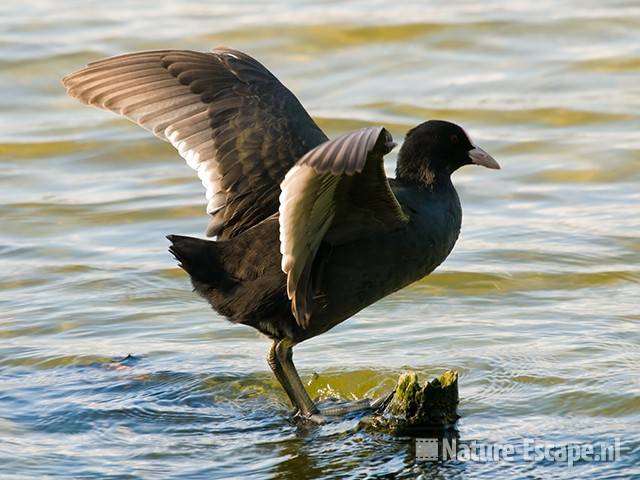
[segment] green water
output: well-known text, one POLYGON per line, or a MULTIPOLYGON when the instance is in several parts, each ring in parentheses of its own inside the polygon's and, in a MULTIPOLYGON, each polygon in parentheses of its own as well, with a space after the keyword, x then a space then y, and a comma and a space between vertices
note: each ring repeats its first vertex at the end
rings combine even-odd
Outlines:
POLYGON ((360 478, 378 475, 405 478, 633 478, 640 463, 640 4, 631 1, 407 2, 161 2, 8 0, 0 8, 0 478, 360 478), (290 422, 288 401, 265 365, 267 342, 248 327, 230 325, 191 292, 189 281, 167 252, 166 234, 202 235, 207 224, 201 183, 170 146, 116 116, 80 105, 66 96, 59 78, 96 58, 133 50, 176 47, 203 50, 222 43, 246 51, 264 62, 295 93, 330 137, 365 125, 384 124, 399 141, 410 127, 431 117, 456 121, 504 166, 499 172, 469 167, 454 175, 464 212, 462 235, 450 258, 433 275, 375 304, 328 333, 296 347, 295 359, 313 396, 355 398, 384 394, 406 368, 429 378, 450 367, 460 371, 460 440, 505 443, 528 439, 559 445, 621 439, 621 457, 613 463, 580 462, 571 469, 557 461, 416 463, 411 440, 357 430, 357 420, 348 419, 317 428, 290 422))

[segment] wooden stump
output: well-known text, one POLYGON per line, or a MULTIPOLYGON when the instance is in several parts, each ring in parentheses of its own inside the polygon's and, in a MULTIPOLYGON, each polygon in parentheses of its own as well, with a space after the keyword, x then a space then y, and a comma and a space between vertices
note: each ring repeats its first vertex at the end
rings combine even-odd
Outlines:
POLYGON ((446 431, 454 429, 458 418, 457 407, 459 401, 458 388, 458 374, 454 371, 446 371, 441 375, 422 386, 418 382, 417 374, 413 372, 403 373, 399 378, 392 397, 387 401, 382 413, 366 421, 368 427, 390 431, 397 435, 408 436, 443 435, 446 431))

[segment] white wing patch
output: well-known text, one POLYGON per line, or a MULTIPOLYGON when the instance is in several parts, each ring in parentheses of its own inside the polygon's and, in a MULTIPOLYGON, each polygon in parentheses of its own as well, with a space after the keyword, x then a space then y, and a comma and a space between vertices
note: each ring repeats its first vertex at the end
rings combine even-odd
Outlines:
MULTIPOLYGON (((288 274, 287 291, 289 298, 293 296, 306 261, 310 255, 314 254, 328 228, 336 210, 330 205, 322 213, 315 205, 320 195, 322 181, 311 167, 304 165, 297 165, 289 171, 281 185, 282 191, 279 198, 280 204, 280 249, 282 256, 282 270, 288 274)), ((332 194, 332 190, 325 194, 332 194)))
MULTIPOLYGON (((216 165, 207 158, 202 158, 201 153, 203 148, 213 148, 213 140, 212 138, 196 146, 200 148, 190 147, 189 143, 184 140, 180 140, 180 134, 178 130, 174 130, 167 137, 169 142, 177 149, 180 156, 184 158, 189 167, 195 170, 206 191, 207 206, 206 210, 208 214, 212 215, 225 206, 226 200, 226 196, 220 184, 221 175, 217 171, 216 165)), ((210 133, 203 129, 203 133, 207 133, 210 137, 210 133)), ((168 133, 170 126, 164 132, 168 133)))

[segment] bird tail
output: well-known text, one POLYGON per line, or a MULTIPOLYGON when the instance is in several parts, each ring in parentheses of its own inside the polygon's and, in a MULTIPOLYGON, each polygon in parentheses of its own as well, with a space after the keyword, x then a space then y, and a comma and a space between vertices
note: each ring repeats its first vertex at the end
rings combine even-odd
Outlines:
POLYGON ((190 275, 195 290, 203 296, 207 296, 211 289, 222 290, 227 290, 236 284, 232 276, 225 270, 223 262, 224 254, 223 255, 224 245, 219 242, 178 235, 168 235, 167 239, 172 243, 169 250, 179 262, 179 266, 190 275))

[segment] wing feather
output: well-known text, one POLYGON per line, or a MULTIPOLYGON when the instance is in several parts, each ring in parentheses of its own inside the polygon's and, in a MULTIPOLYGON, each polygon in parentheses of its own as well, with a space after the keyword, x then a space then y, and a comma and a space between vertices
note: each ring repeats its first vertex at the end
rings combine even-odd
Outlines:
POLYGON ((287 275, 287 294, 291 301, 293 313, 300 327, 307 328, 314 308, 313 299, 312 271, 315 256, 322 242, 335 243, 345 243, 376 232, 397 228, 408 221, 390 187, 383 168, 383 158, 394 146, 390 134, 382 127, 369 127, 345 135, 320 145, 306 154, 287 174, 281 186, 279 217, 282 269, 287 275), (352 195, 343 195, 346 188, 352 195))
POLYGON ((326 137, 313 121, 293 94, 285 87, 261 64, 244 53, 220 46, 208 53, 180 50, 163 50, 131 53, 92 62, 86 67, 65 77, 63 83, 71 96, 85 103, 120 114, 173 145, 191 168, 195 169, 206 190, 207 211, 212 217, 206 234, 227 238, 233 237, 275 213, 278 208, 279 185, 288 170, 309 150, 326 141, 326 137))

